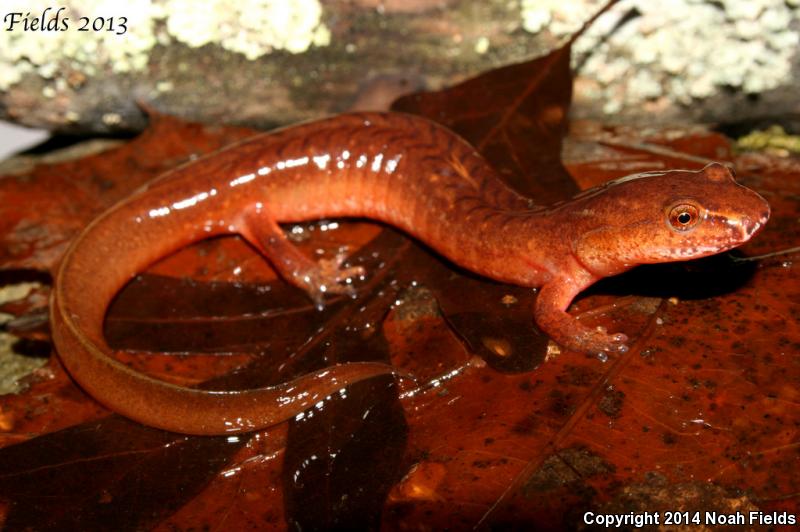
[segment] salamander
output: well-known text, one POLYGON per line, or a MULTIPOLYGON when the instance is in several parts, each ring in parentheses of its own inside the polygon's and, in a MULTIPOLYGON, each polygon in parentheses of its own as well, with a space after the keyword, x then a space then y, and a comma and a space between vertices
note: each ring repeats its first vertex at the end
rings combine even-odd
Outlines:
POLYGON ((280 385, 242 391, 208 391, 175 386, 135 371, 114 359, 102 333, 105 313, 113 297, 134 276, 159 259, 191 243, 217 235, 239 234, 265 257, 285 280, 303 289, 319 304, 327 294, 351 293, 351 279, 366 272, 337 260, 315 262, 294 247, 278 224, 330 217, 363 217, 388 223, 415 237, 457 265, 492 279, 539 289, 533 315, 538 326, 564 348, 593 353, 626 351, 626 335, 588 327, 566 312, 575 295, 602 278, 615 275, 640 264, 687 260, 722 252, 747 242, 769 220, 770 206, 760 195, 736 182, 729 168, 715 162, 698 171, 681 170, 646 172, 621 178, 584 192, 571 200, 543 208, 508 187, 473 146, 451 131, 424 118, 398 113, 353 113, 261 134, 169 171, 95 219, 74 240, 58 266, 51 305, 53 341, 66 369, 82 388, 109 409, 147 425, 189 434, 219 434, 257 430, 287 419, 353 382, 394 371, 382 363, 351 363, 332 366, 280 385))

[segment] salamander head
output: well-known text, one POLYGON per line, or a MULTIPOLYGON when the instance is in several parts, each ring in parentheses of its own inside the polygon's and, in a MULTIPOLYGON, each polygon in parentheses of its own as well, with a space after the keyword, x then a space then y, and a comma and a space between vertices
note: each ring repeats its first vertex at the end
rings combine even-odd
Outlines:
POLYGON ((764 226, 770 215, 770 205, 757 193, 735 182, 732 172, 721 164, 713 163, 698 171, 684 170, 638 174, 614 181, 594 191, 589 191, 579 200, 587 217, 593 218, 595 230, 587 224, 587 231, 574 243, 573 250, 577 259, 592 272, 602 276, 618 273, 639 264, 681 261, 712 255, 738 246, 746 242, 764 226))

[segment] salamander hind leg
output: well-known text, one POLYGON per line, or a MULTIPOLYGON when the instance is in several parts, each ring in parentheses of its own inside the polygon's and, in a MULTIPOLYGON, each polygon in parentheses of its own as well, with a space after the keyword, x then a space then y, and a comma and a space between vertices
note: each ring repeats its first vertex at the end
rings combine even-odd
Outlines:
POLYGON ((603 353, 626 352, 628 337, 621 333, 610 334, 602 327, 594 329, 581 324, 577 319, 565 311, 574 297, 584 286, 564 281, 554 281, 543 286, 537 297, 535 309, 535 319, 540 328, 546 332, 551 338, 564 347, 573 350, 595 354, 603 353))
POLYGON ((240 234, 267 258, 282 277, 288 282, 306 292, 318 308, 323 308, 326 294, 342 294, 355 296, 355 289, 351 282, 365 274, 364 268, 360 266, 342 267, 347 255, 339 254, 334 259, 324 259, 317 262, 304 255, 287 237, 275 220, 263 208, 257 212, 245 214, 240 234))

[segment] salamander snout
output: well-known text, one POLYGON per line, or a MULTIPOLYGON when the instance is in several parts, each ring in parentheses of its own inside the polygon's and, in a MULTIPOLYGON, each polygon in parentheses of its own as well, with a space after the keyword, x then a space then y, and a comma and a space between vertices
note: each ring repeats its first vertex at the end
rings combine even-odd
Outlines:
POLYGON ((751 237, 763 227, 769 219, 770 213, 768 208, 756 217, 748 216, 744 216, 741 220, 741 224, 746 238, 748 239, 751 237))
POLYGON ((741 217, 741 225, 744 235, 744 240, 748 240, 764 226, 770 218, 771 210, 769 205, 766 200, 756 193, 748 190, 752 195, 751 205, 746 214, 741 217))
POLYGON ((730 249, 738 246, 748 241, 765 226, 770 216, 770 206, 760 195, 749 189, 740 186, 733 190, 737 195, 729 198, 726 203, 727 208, 721 213, 711 214, 710 233, 704 236, 709 240, 728 240, 720 249, 730 249), (713 223, 714 219, 723 218, 726 222, 722 225, 713 223), (724 233, 718 232, 724 227, 724 233))

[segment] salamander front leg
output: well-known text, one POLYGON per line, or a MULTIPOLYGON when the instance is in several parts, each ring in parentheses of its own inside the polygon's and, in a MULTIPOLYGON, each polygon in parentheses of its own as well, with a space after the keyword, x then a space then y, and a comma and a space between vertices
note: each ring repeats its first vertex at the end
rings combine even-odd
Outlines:
POLYGON ((603 328, 593 329, 585 326, 566 311, 573 298, 589 284, 578 283, 570 279, 556 278, 543 286, 537 297, 535 307, 535 319, 537 324, 554 340, 559 344, 569 349, 596 354, 606 352, 626 352, 628 348, 626 344, 628 337, 623 333, 607 334, 603 328))
POLYGON ((340 255, 333 259, 314 261, 305 255, 290 242, 283 231, 266 210, 244 215, 244 222, 240 232, 242 236, 264 255, 286 281, 304 290, 318 308, 323 308, 325 294, 338 294, 355 295, 355 288, 350 284, 352 280, 365 274, 364 268, 360 266, 342 267, 345 256, 340 255))

